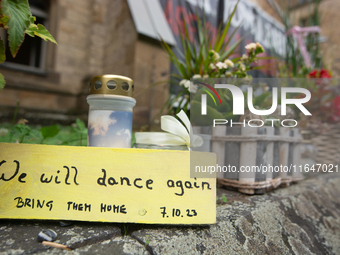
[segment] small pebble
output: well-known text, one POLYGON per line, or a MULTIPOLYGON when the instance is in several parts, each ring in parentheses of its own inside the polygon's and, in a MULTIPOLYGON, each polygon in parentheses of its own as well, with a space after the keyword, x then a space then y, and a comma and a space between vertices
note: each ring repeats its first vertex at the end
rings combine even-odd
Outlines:
POLYGON ((50 242, 56 240, 57 236, 57 233, 54 231, 50 229, 47 230, 43 231, 41 231, 38 235, 37 240, 40 242, 44 241, 48 241, 50 242))
POLYGON ((61 227, 66 227, 71 225, 75 223, 72 221, 60 221, 59 223, 61 227))

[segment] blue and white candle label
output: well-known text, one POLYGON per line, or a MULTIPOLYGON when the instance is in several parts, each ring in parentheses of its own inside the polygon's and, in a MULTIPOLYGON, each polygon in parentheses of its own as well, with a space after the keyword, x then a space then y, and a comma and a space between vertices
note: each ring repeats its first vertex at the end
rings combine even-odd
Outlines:
POLYGON ((105 110, 95 110, 89 112, 88 133, 88 146, 102 147, 125 148, 131 148, 132 119, 132 112, 117 111, 105 110))

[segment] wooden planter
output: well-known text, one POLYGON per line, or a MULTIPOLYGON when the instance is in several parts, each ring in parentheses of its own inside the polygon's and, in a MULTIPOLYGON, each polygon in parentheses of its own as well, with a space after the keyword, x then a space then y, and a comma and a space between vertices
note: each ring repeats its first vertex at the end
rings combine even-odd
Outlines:
POLYGON ((300 171, 300 146, 302 139, 300 134, 297 128, 249 127, 234 127, 218 126, 213 128, 206 128, 202 127, 194 129, 194 132, 198 132, 207 134, 211 133, 211 151, 217 153, 217 164, 220 166, 235 166, 237 170, 247 168, 258 167, 256 172, 246 173, 237 171, 235 172, 222 172, 217 173, 217 183, 227 187, 237 188, 239 192, 247 194, 261 194, 268 190, 282 186, 286 186, 295 181, 301 180, 303 177, 300 171), (263 171, 265 165, 268 170, 271 165, 277 171, 263 171))

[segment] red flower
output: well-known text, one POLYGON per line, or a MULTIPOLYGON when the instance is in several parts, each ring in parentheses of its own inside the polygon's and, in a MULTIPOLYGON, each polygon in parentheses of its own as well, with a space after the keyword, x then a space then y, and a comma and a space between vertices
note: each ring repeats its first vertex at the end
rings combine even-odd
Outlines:
POLYGON ((321 71, 315 70, 313 70, 313 71, 309 73, 309 77, 312 78, 330 78, 332 77, 331 73, 328 70, 324 69, 319 70, 321 71))
POLYGON ((309 76, 312 78, 317 78, 318 71, 316 70, 315 70, 311 72, 310 71, 309 76))
POLYGON ((322 69, 321 68, 319 77, 322 78, 331 78, 332 76, 329 71, 325 69, 322 69))

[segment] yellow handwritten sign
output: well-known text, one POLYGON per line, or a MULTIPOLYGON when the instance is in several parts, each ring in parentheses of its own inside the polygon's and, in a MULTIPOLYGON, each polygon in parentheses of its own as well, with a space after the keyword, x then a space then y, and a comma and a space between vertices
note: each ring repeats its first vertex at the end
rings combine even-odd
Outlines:
MULTIPOLYGON (((190 178, 190 152, 137 149, 118 149, 110 148, 78 147, 0 143, 0 218, 48 219, 117 222, 151 223, 170 224, 211 224, 216 222, 216 184, 214 178, 190 178)), ((210 153, 201 153, 212 165, 216 164, 215 155, 210 153)))

